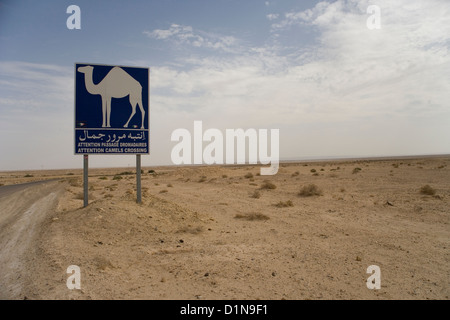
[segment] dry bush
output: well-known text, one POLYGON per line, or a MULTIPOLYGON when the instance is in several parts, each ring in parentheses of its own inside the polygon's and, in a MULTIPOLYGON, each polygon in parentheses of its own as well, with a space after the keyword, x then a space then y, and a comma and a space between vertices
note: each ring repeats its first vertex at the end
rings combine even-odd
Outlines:
POLYGON ((321 190, 314 184, 309 184, 309 185, 302 187, 302 188, 298 194, 300 196, 304 197, 315 196, 319 196, 323 194, 321 190))
POLYGON ((420 193, 426 195, 435 195, 436 191, 435 189, 428 185, 423 186, 420 190, 420 193))
POLYGON ((265 180, 260 189, 276 189, 276 185, 271 182, 267 180, 265 180))
POLYGON ((250 173, 247 173, 244 177, 248 179, 253 178, 253 174, 249 172, 250 173))
POLYGON ((260 192, 257 190, 255 190, 251 197, 257 199, 259 199, 261 196, 260 192))
POLYGON ((285 202, 281 201, 277 202, 279 203, 277 203, 273 205, 279 208, 289 207, 293 207, 294 205, 292 201, 290 200, 289 200, 285 202))
POLYGON ((169 191, 166 189, 164 189, 159 192, 160 193, 166 193, 169 191))
POLYGON ((264 221, 269 219, 269 217, 263 214, 259 213, 246 213, 244 214, 236 214, 234 218, 239 219, 241 219, 251 221, 264 221))
POLYGON ((299 175, 299 171, 294 172, 291 176, 292 177, 298 176, 299 175))
POLYGON ((69 179, 69 181, 68 181, 70 186, 74 187, 78 187, 82 186, 81 179, 75 178, 71 178, 73 179, 69 179))
MULTIPOLYGON (((76 194, 74 198, 75 199, 80 200, 84 200, 84 192, 80 192, 76 194)), ((88 193, 88 200, 94 200, 94 196, 92 194, 88 193)))
POLYGON ((166 185, 168 186, 166 187, 172 187, 174 186, 170 183, 166 185))
POLYGON ((74 198, 74 199, 83 200, 84 198, 84 193, 82 192, 77 193, 74 198))
POLYGON ((354 168, 352 172, 352 174, 355 174, 361 171, 363 169, 359 168, 354 168))
POLYGON ((208 179, 207 178, 206 176, 201 176, 201 177, 198 181, 199 183, 204 182, 208 179))

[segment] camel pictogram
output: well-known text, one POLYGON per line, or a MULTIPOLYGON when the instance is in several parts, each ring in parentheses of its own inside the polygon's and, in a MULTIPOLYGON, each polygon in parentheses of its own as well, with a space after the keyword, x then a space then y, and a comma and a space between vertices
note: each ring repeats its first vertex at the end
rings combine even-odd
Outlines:
POLYGON ((132 109, 131 115, 126 123, 123 128, 127 128, 130 121, 136 113, 136 104, 140 108, 142 119, 141 129, 144 129, 144 119, 145 111, 142 105, 142 88, 141 84, 120 67, 113 67, 98 85, 93 83, 93 66, 84 66, 77 68, 78 72, 83 73, 85 77, 85 85, 88 92, 93 95, 100 95, 102 99, 102 117, 103 115, 102 128, 110 127, 111 103, 112 98, 122 98, 128 96, 132 109))

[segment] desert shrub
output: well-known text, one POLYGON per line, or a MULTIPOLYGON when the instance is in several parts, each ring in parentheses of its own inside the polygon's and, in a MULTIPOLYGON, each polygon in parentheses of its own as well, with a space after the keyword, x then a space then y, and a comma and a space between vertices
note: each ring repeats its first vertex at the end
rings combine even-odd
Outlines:
POLYGON ((361 171, 363 169, 356 167, 358 168, 354 168, 352 172, 352 174, 355 174, 361 171))
POLYGON ((298 171, 294 172, 291 176, 292 177, 298 176, 299 174, 299 172, 298 171))
POLYGON ((172 187, 174 186, 170 183, 166 185, 168 186, 166 187, 172 187))
POLYGON ((316 169, 311 169, 310 172, 315 173, 316 171, 316 169))
MULTIPOLYGON (((74 199, 80 200, 84 200, 84 193, 82 192, 78 192, 80 193, 75 194, 74 199)), ((89 200, 93 200, 94 198, 92 194, 88 193, 88 198, 89 200)))
POLYGON ((302 188, 298 194, 300 196, 304 197, 315 196, 319 196, 323 194, 321 190, 314 184, 310 184, 303 187, 302 188))
POLYGON ((207 177, 205 176, 201 176, 198 182, 201 182, 199 183, 206 181, 207 179, 207 177))
POLYGON ((165 189, 162 190, 158 193, 166 193, 169 191, 165 189))
POLYGON ((277 207, 280 208, 289 207, 293 207, 294 205, 292 201, 290 200, 289 200, 285 202, 281 201, 280 201, 274 205, 277 207))
POLYGON ((148 170, 148 173, 153 174, 157 173, 154 171, 156 170, 150 169, 152 170, 148 170))
POLYGON ((99 177, 98 179, 102 180, 106 180, 109 179, 105 176, 101 176, 103 177, 99 177))
POLYGON ((262 189, 276 189, 276 185, 271 182, 267 180, 265 180, 262 185, 261 188, 262 189))
POLYGON ((119 175, 115 175, 113 178, 113 180, 119 180, 123 179, 123 177, 119 175))
POLYGON ((228 177, 225 173, 224 175, 223 173, 222 178, 228 178, 228 177))
POLYGON ((251 197, 257 199, 259 199, 261 196, 260 192, 257 190, 255 190, 252 195, 251 197))
POLYGON ((82 184, 81 180, 76 178, 73 178, 69 180, 69 185, 73 187, 78 187, 82 186, 82 184))
POLYGON ((244 177, 248 179, 253 178, 253 174, 251 173, 247 173, 244 177))
POLYGON ((426 195, 435 195, 436 191, 435 189, 428 185, 423 186, 420 190, 420 193, 426 195))
POLYGON ((33 175, 29 174, 27 174, 23 177, 33 177, 33 175))
POLYGON ((121 175, 130 175, 135 174, 133 172, 129 171, 125 171, 118 174, 121 175))
POLYGON ((259 220, 261 221, 268 220, 269 218, 269 217, 263 214, 259 213, 246 213, 244 214, 236 214, 234 218, 239 219, 241 219, 251 221, 259 220))

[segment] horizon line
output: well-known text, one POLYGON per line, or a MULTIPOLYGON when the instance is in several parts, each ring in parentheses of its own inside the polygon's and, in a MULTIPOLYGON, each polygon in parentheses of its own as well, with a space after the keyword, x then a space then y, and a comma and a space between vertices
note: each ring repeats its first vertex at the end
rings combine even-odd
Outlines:
MULTIPOLYGON (((281 159, 279 160, 279 164, 314 162, 343 161, 374 161, 412 159, 429 158, 450 157, 450 153, 428 154, 404 155, 394 155, 372 156, 317 156, 298 157, 300 158, 293 157, 281 159)), ((146 168, 165 167, 195 167, 228 166, 266 166, 269 164, 263 164, 259 163, 253 164, 248 163, 240 164, 235 163, 233 164, 207 164, 204 163, 200 164, 167 164, 143 165, 141 166, 146 168)), ((50 168, 46 169, 42 168, 30 169, 18 169, 4 170, 0 169, 0 172, 13 172, 36 171, 69 170, 78 170, 82 169, 81 164, 79 168, 50 168)), ((133 166, 124 166, 88 167, 91 169, 103 169, 126 168, 135 168, 134 164, 133 166)), ((146 156, 150 154, 142 154, 146 156)), ((94 156, 98 154, 91 154, 94 156)))

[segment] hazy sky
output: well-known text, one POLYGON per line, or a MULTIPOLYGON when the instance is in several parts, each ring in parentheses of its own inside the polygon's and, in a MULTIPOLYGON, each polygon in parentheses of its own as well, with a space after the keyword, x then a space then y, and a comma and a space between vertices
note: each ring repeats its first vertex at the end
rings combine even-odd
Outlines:
MULTIPOLYGON (((74 154, 74 66, 75 62, 150 67, 150 154, 142 157, 142 166, 172 164, 170 154, 176 143, 170 140, 171 134, 177 127, 193 131, 194 120, 203 120, 203 128, 231 129, 244 128, 280 129, 280 159, 317 157, 411 155, 450 153, 450 0, 402 0, 272 1, 241 0, 89 1, 18 1, 0 1, 0 170, 70 168, 82 168, 82 156, 74 154), (67 7, 73 4, 81 8, 81 30, 70 30, 66 27, 67 7), (369 4, 380 7, 381 29, 371 29, 367 26, 369 4)), ((91 155, 91 167, 135 166, 135 156, 103 156, 91 155)))

